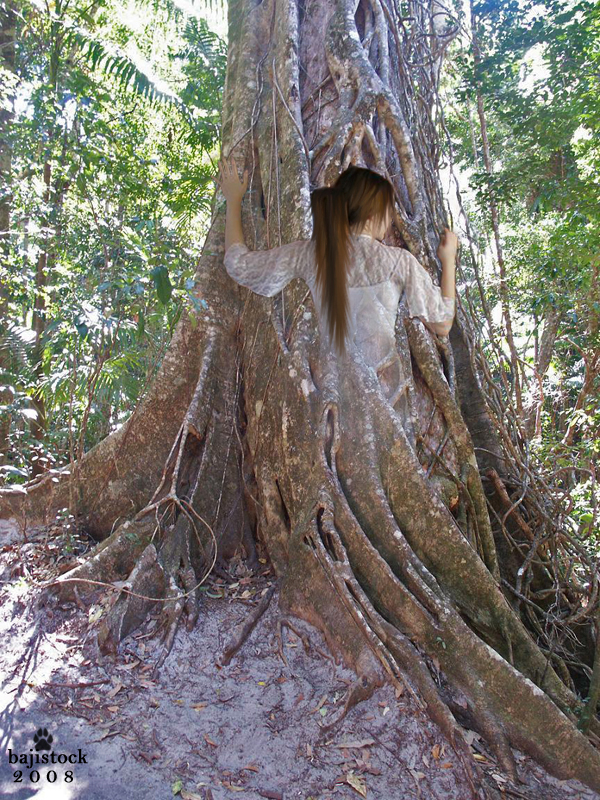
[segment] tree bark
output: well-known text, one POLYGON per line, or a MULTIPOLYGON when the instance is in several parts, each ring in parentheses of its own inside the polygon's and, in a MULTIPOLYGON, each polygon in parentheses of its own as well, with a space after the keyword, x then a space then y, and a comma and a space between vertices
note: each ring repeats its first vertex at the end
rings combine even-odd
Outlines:
MULTIPOLYGON (((450 341, 436 339, 419 320, 398 315, 396 337, 403 375, 389 376, 389 364, 373 370, 352 349, 340 360, 323 357, 312 299, 299 279, 270 301, 231 282, 223 267, 224 209, 219 205, 200 261, 197 287, 209 309, 194 319, 184 313, 152 388, 129 422, 84 456, 79 467, 80 485, 72 488, 67 470, 1 496, 3 515, 16 514, 35 520, 64 505, 73 489, 89 529, 102 541, 90 559, 59 578, 52 588, 68 595, 88 580, 123 581, 97 636, 102 652, 111 652, 162 600, 165 634, 155 665, 163 664, 183 613, 190 629, 199 617, 198 584, 241 546, 250 563, 256 563, 255 540, 263 542, 279 579, 283 612, 306 620, 322 629, 332 651, 355 669, 358 677, 348 692, 342 715, 384 681, 406 684, 443 731, 465 767, 472 797, 493 796, 465 741, 459 721, 485 735, 509 777, 519 779, 511 746, 529 753, 558 778, 574 777, 600 791, 599 724, 594 717, 587 737, 576 726, 583 703, 559 669, 557 673, 501 590, 502 571, 468 419, 499 465, 508 455, 495 435, 476 370, 469 320, 460 309, 450 341)), ((419 98, 409 77, 414 35, 431 29, 423 7, 414 6, 411 31, 400 27, 394 11, 384 3, 334 0, 301 7, 292 0, 235 1, 229 4, 229 59, 223 111, 223 153, 237 155, 250 169, 250 183, 243 210, 246 242, 255 250, 310 236, 310 188, 332 180, 350 161, 386 171, 396 187, 400 218, 398 235, 423 262, 434 266, 435 240, 445 223, 431 140, 427 93, 419 98)))

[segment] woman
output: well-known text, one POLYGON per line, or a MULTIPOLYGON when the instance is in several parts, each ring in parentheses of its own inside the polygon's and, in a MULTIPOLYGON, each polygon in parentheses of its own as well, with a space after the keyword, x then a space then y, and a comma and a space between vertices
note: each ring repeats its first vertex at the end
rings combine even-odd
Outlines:
POLYGON ((312 192, 313 234, 311 240, 300 240, 269 250, 251 252, 244 242, 241 221, 241 201, 247 187, 247 169, 240 183, 235 163, 221 159, 219 185, 227 202, 224 264, 229 275, 240 284, 261 295, 271 297, 284 288, 293 278, 300 277, 309 285, 318 314, 322 343, 342 357, 348 346, 357 348, 378 374, 397 358, 394 329, 399 299, 404 291, 410 317, 418 316, 438 335, 447 335, 452 325, 455 301, 455 261, 458 239, 448 228, 444 230, 437 252, 443 266, 442 289, 434 284, 428 273, 408 250, 387 246, 378 241, 384 237, 394 214, 394 194, 392 184, 377 173, 365 168, 352 166, 339 176, 334 186, 317 189, 312 192))

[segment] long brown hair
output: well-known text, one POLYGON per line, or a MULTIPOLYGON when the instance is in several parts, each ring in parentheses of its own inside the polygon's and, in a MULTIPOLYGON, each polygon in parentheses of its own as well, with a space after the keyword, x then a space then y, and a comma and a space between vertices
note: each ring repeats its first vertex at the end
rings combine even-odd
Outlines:
POLYGON ((317 266, 316 281, 320 291, 325 311, 329 336, 339 355, 345 355, 349 308, 347 285, 347 263, 353 247, 351 229, 356 228, 359 232, 371 217, 375 225, 384 224, 389 210, 394 216, 394 188, 386 178, 367 168, 350 165, 337 179, 333 186, 316 189, 311 193, 311 207, 313 218, 313 234, 317 266))

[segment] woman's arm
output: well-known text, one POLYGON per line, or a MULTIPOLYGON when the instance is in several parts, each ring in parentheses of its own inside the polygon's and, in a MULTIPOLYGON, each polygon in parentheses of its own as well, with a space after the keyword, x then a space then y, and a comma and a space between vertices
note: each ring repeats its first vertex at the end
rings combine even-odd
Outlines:
POLYGON ((242 198, 247 188, 248 180, 248 170, 246 169, 243 176, 244 180, 240 182, 233 156, 228 163, 225 159, 221 159, 220 164, 221 180, 216 180, 227 202, 225 237, 225 251, 234 243, 244 243, 241 215, 242 198))
MULTIPOLYGON (((443 298, 451 298, 455 304, 455 258, 446 257, 440 259, 442 263, 441 290, 443 298)), ((447 336, 453 324, 453 319, 448 322, 438 323, 433 323, 425 322, 426 325, 432 329, 435 334, 442 336, 447 336)))
POLYGON ((229 163, 221 159, 221 181, 216 180, 227 201, 224 266, 229 275, 239 284, 265 297, 272 297, 279 292, 295 277, 301 277, 306 281, 310 272, 310 240, 300 240, 267 250, 251 251, 244 242, 241 220, 241 208, 242 198, 247 186, 247 169, 244 173, 244 181, 240 182, 235 165, 232 158, 229 163))
MULTIPOLYGON (((443 233, 438 248, 437 253, 442 265, 441 288, 442 296, 446 298, 452 298, 455 303, 456 298, 455 285, 456 256, 458 245, 458 239, 453 232, 446 228, 443 233)), ((438 323, 432 325, 434 330, 438 335, 447 336, 453 324, 453 319, 448 323, 438 323)))
POLYGON ((427 271, 408 250, 399 250, 398 275, 401 279, 410 317, 419 317, 431 331, 441 336, 447 336, 453 324, 455 313, 455 261, 457 238, 451 231, 445 228, 437 252, 443 266, 441 286, 436 285, 427 271))
POLYGON ((245 243, 243 235, 241 212, 241 198, 237 199, 227 200, 225 236, 225 252, 233 243, 245 243))

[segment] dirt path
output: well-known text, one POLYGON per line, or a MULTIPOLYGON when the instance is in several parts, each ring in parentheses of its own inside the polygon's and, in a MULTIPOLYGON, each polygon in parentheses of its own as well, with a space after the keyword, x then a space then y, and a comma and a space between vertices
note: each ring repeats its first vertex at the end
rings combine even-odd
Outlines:
MULTIPOLYGON (((326 646, 319 632, 300 621, 293 624, 310 640, 309 652, 291 629, 283 628, 283 649, 288 665, 278 655, 277 592, 252 633, 227 666, 217 664, 239 624, 244 622, 274 581, 267 569, 258 579, 247 575, 242 563, 230 582, 212 581, 204 589, 198 626, 189 634, 181 625, 172 651, 156 680, 152 680, 152 624, 134 633, 115 660, 99 657, 95 643, 97 616, 102 608, 102 591, 80 608, 76 604, 60 605, 55 599, 42 606, 34 584, 55 574, 70 546, 75 554, 90 545, 62 529, 29 531, 27 541, 5 522, 0 527, 0 743, 0 797, 13 798, 112 800, 165 800, 177 796, 185 800, 226 800, 367 798, 441 800, 468 799, 465 773, 433 724, 420 711, 407 691, 397 697, 391 685, 377 691, 370 700, 352 709, 339 725, 326 730, 320 727, 337 718, 353 673, 325 657, 326 646), (38 783, 32 783, 25 765, 21 782, 15 782, 16 764, 9 764, 9 753, 35 754, 34 734, 42 727, 52 736, 51 751, 85 758, 85 763, 40 765, 38 783)), ((558 781, 515 750, 523 783, 516 787, 505 779, 477 734, 470 733, 473 753, 508 800, 515 797, 533 800, 593 800, 600 797, 576 781, 558 781)))

